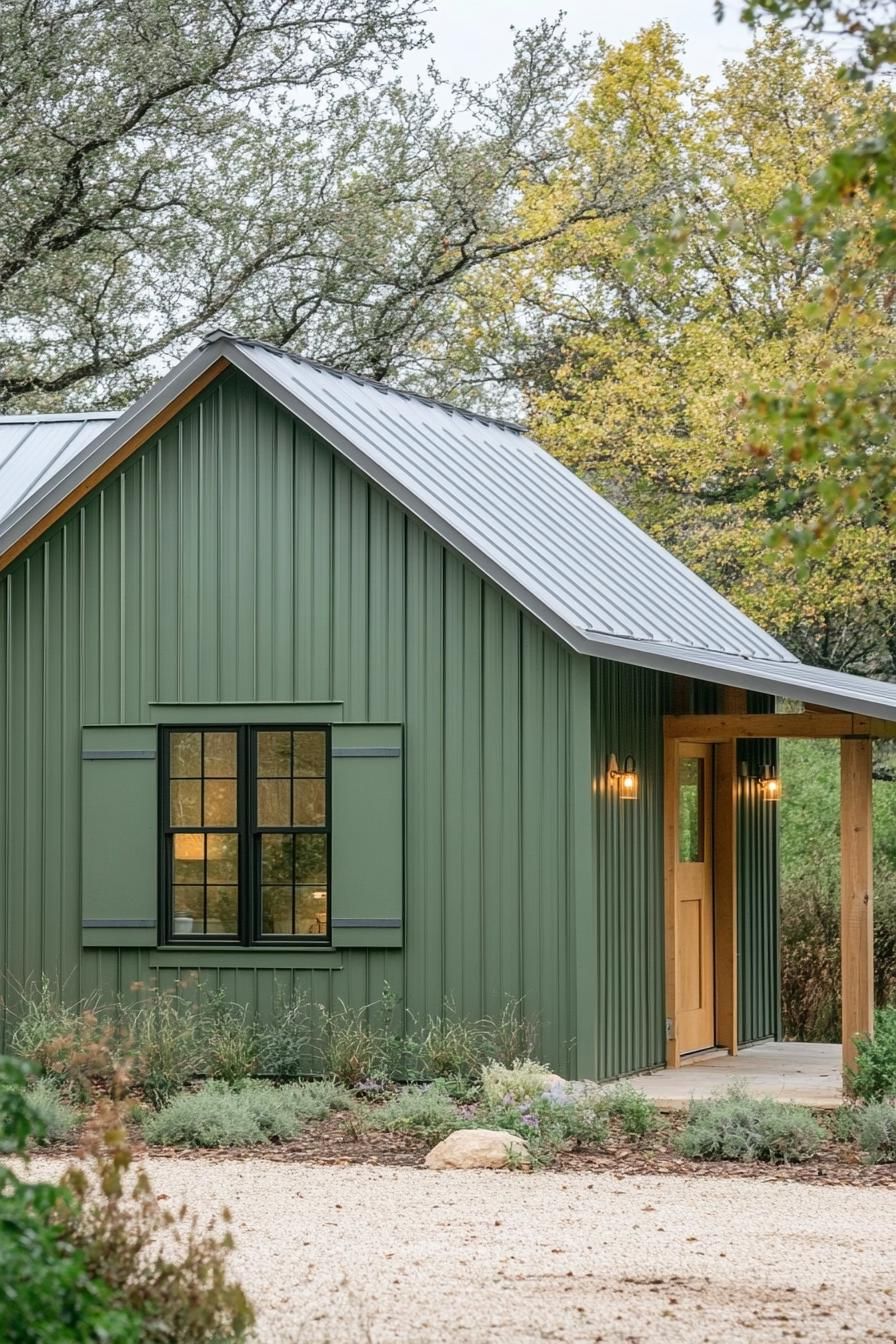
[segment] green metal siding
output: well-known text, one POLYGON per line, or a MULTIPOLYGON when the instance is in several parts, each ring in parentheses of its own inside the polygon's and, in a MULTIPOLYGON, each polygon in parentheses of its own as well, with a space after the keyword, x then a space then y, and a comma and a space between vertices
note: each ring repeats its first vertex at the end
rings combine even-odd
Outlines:
POLYGON ((663 715, 670 709, 671 679, 664 674, 639 667, 593 660, 592 671, 595 881, 594 896, 598 914, 595 945, 586 952, 595 969, 597 1041, 597 1073, 603 1077, 612 1077, 665 1063, 663 825, 663 715), (607 786, 608 757, 613 752, 620 763, 629 754, 635 758, 639 779, 639 800, 624 803, 607 786))
MULTIPOLYGON (((778 806, 763 801, 755 781, 764 764, 777 764, 777 743, 773 740, 743 741, 738 743, 738 765, 746 763, 748 774, 738 778, 737 862, 738 882, 738 985, 739 1039, 742 1044, 778 1036, 780 1031, 778 864, 778 806)), ((751 693, 748 698, 749 712, 774 712, 774 697, 751 693)))
POLYGON ((573 801, 589 797, 588 722, 576 723, 569 706, 588 676, 588 660, 568 650, 239 375, 223 378, 0 578, 3 717, 0 727, 0 922, 7 976, 19 982, 42 970, 64 983, 69 996, 126 993, 135 980, 173 984, 192 959, 138 948, 81 948, 79 744, 82 724, 152 723, 155 701, 341 701, 344 720, 404 723, 406 751, 406 949, 344 948, 339 957, 275 953, 223 953, 202 975, 235 997, 270 1011, 276 982, 291 980, 315 1001, 361 1005, 377 997, 387 980, 417 1015, 438 1011, 447 996, 466 1014, 500 1013, 507 996, 523 998, 540 1023, 542 1052, 558 1069, 574 1068, 574 883, 590 884, 590 818, 573 801))
MULTIPOLYGON (((378 997, 386 980, 416 1016, 438 1012, 447 998, 465 1015, 499 1014, 508 997, 521 999, 540 1027, 539 1051, 559 1071, 581 1076, 612 1076, 660 1064, 663 1059, 662 713, 670 707, 671 680, 666 675, 574 654, 240 375, 228 373, 0 576, 0 923, 4 968, 12 985, 43 971, 61 981, 68 996, 127 994, 135 981, 173 985, 189 970, 266 1014, 289 983, 318 1003, 360 1006, 378 997), (405 946, 349 947, 320 952, 81 947, 81 726, 159 723, 172 702, 224 703, 330 705, 335 720, 403 724, 405 775, 405 946), (609 752, 638 760, 640 800, 624 806, 603 791, 609 752)), ((761 921, 751 914, 741 947, 760 958, 761 921)), ((699 707, 711 708, 712 688, 703 687, 699 707)), ((754 865, 750 881, 770 875, 754 865)))

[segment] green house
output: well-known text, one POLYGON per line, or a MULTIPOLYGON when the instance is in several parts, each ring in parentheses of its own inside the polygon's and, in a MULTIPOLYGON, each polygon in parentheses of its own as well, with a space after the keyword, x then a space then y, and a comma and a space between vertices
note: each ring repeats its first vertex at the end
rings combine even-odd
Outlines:
POLYGON ((778 1032, 776 695, 811 702, 798 731, 863 739, 888 731, 896 715, 896 688, 806 667, 513 426, 326 368, 267 345, 216 331, 122 415, 13 416, 0 421, 0 953, 7 992, 45 972, 72 996, 127 994, 133 982, 172 984, 191 970, 264 1015, 290 986, 325 1004, 364 1005, 388 983, 418 1018, 451 1001, 463 1015, 499 1014, 508 999, 520 1000, 540 1031, 540 1054, 568 1076, 611 1077, 669 1063, 692 1051, 774 1038, 778 1032))

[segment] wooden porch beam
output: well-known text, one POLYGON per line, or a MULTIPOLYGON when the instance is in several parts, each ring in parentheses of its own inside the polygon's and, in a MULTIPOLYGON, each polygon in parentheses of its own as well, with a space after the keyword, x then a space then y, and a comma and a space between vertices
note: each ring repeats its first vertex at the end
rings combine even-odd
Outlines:
POLYGON ((823 713, 737 713, 664 715, 664 730, 666 737, 696 742, 718 742, 740 738, 818 738, 875 737, 896 738, 896 722, 836 711, 823 713))
POLYGON ((855 1035, 872 1033, 874 1009, 873 959, 872 802, 872 757, 870 740, 850 738, 841 741, 841 971, 844 1086, 848 1087, 846 1071, 855 1067, 856 1058, 855 1035))

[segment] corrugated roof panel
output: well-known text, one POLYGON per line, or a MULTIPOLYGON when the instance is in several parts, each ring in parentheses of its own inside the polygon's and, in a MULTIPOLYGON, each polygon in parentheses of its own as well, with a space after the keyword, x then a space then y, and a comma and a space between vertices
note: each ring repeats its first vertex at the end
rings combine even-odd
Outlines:
POLYGON ((634 640, 648 640, 751 657, 792 661, 786 650, 523 433, 501 422, 472 416, 339 373, 259 343, 236 341, 241 368, 264 375, 266 386, 279 386, 292 401, 351 444, 390 478, 565 621, 586 636, 592 633, 634 640))

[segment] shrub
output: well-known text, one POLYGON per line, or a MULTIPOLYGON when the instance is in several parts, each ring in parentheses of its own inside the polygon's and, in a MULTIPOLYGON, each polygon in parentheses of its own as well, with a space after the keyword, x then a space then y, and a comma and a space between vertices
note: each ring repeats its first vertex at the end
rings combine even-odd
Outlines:
MULTIPOLYGON (((7 1344, 93 1344, 101 1339, 108 1344, 136 1344, 141 1337, 138 1316, 114 1302, 111 1287, 91 1274, 86 1257, 67 1234, 61 1215, 71 1221, 77 1212, 72 1195, 51 1183, 30 1184, 0 1165, 0 1264, 3 1268, 0 1284, 0 1338, 7 1344)), ((48 1135, 33 1101, 33 1089, 27 1087, 28 1067, 18 1060, 0 1059, 0 1151, 24 1158, 30 1141, 43 1141, 48 1135)))
POLYGON ((879 1101, 869 1104, 858 1113, 857 1135, 859 1144, 872 1163, 896 1163, 896 1109, 892 1102, 879 1101))
POLYGON ((875 1015, 875 1031, 873 1037, 859 1037, 856 1042, 857 1048, 856 1068, 849 1076, 856 1096, 867 1102, 881 1101, 896 1095, 896 1008, 891 1007, 877 1011, 875 1015))
POLYGON ((547 1067, 530 1059, 516 1058, 509 1067, 494 1061, 482 1069, 482 1089, 484 1102, 490 1106, 505 1102, 518 1102, 539 1097, 550 1088, 550 1072, 547 1067))
POLYGON ((57 1142, 66 1138, 76 1129, 79 1123, 79 1117, 77 1111, 65 1102, 55 1085, 48 1079, 38 1079, 29 1089, 27 1099, 32 1112, 39 1122, 42 1132, 38 1142, 47 1143, 57 1142))
POLYGON ((131 1019, 132 1078, 152 1106, 159 1108, 179 1092, 191 1078, 202 1071, 203 1059, 197 1008, 194 1003, 175 993, 153 989, 146 998, 131 1010, 131 1019))
POLYGON ((469 1124, 469 1119, 462 1118, 447 1090, 437 1082, 423 1086, 414 1086, 404 1089, 383 1104, 371 1109, 364 1119, 366 1127, 375 1130, 410 1134, 431 1143, 436 1143, 452 1132, 469 1124))
POLYGON ((228 1277, 227 1263, 233 1244, 229 1231, 219 1233, 213 1220, 201 1221, 182 1207, 176 1212, 158 1202, 144 1171, 128 1179, 131 1154, 116 1109, 107 1101, 101 1105, 87 1145, 94 1169, 90 1180, 82 1168, 72 1168, 63 1179, 63 1186, 74 1198, 62 1206, 57 1218, 64 1236, 82 1257, 89 1276, 105 1285, 113 1304, 139 1320, 139 1332, 125 1337, 133 1344, 169 1344, 173 1340, 202 1344, 230 1344, 244 1339, 254 1320, 253 1310, 240 1286, 228 1277))
MULTIPOLYGON (((784 1035, 789 1039, 837 1042, 840 1038, 839 751, 835 742, 783 741, 781 771, 788 784, 781 802, 781 997, 784 1035)), ((875 1002, 879 1007, 896 1000, 896 791, 889 781, 874 782, 875 885, 874 956, 875 1002)))
POLYGON ((623 1131, 628 1137, 642 1137, 653 1132, 660 1126, 660 1116, 656 1104, 649 1098, 629 1084, 622 1083, 602 1095, 602 1101, 608 1115, 618 1120, 623 1131))
POLYGON ((98 999, 92 998, 69 1006, 63 1003, 59 987, 52 984, 47 976, 29 985, 22 990, 19 1018, 12 1037, 13 1050, 24 1059, 37 1065, 42 1072, 55 1079, 64 1091, 82 1100, 90 1099, 93 1082, 101 1082, 117 1093, 126 1087, 126 1062, 129 1052, 128 1031, 122 1020, 100 1014, 98 999))
POLYGON ((685 1128, 678 1140, 680 1151, 686 1156, 699 1159, 757 1161, 776 1163, 802 1162, 816 1156, 825 1134, 810 1112, 800 1106, 752 1096, 737 1088, 711 1099, 691 1102, 685 1128))
POLYGON ((458 1017, 453 1003, 448 1002, 440 1015, 428 1017, 421 1028, 409 1036, 408 1049, 413 1061, 413 1070, 419 1077, 429 1080, 448 1078, 469 1080, 477 1076, 484 1061, 488 1023, 484 1021, 472 1021, 458 1017))
POLYGON ((599 1146, 605 1142, 608 1132, 606 1113, 599 1096, 577 1097, 566 1090, 557 1089, 536 1096, 513 1101, 507 1093, 501 1100, 483 1105, 477 1117, 477 1123, 514 1132, 527 1140, 534 1164, 542 1165, 552 1160, 560 1149, 570 1143, 587 1146, 599 1146))
POLYGON ((826 1114, 824 1120, 832 1136, 837 1142, 846 1143, 854 1142, 858 1135, 862 1113, 862 1109, 854 1105, 841 1105, 826 1114))
POLYGON ((486 1018, 484 1022, 485 1058, 512 1068, 515 1061, 532 1059, 535 1055, 537 1032, 535 1023, 523 1016, 523 1000, 506 999, 500 1018, 486 1018))
POLYGON ((200 1034, 203 1062, 203 1072, 210 1078, 236 1083, 250 1076, 256 1069, 258 1057, 258 1033, 247 1006, 229 1003, 219 989, 202 1006, 200 1017, 200 1034))
POLYGON ((311 1035, 310 1006, 306 996, 294 994, 287 999, 279 990, 276 994, 272 1019, 258 1027, 257 1046, 258 1071, 266 1076, 284 1079, 300 1077, 309 1071, 311 1035))
POLYGON ((325 1090, 314 1084, 292 1084, 280 1087, 266 1081, 250 1080, 239 1086, 218 1082, 209 1082, 195 1092, 181 1093, 157 1112, 144 1115, 141 1124, 146 1142, 154 1144, 206 1147, 238 1147, 294 1138, 308 1121, 323 1118, 330 1110, 345 1105, 345 1093, 339 1089, 325 1090))
POLYGON ((387 1081, 400 1079, 404 1074, 404 1047, 393 1026, 397 1001, 386 983, 381 1000, 353 1010, 340 1000, 337 1009, 331 1011, 319 1004, 321 1071, 348 1087, 356 1087, 369 1080, 387 1081))

